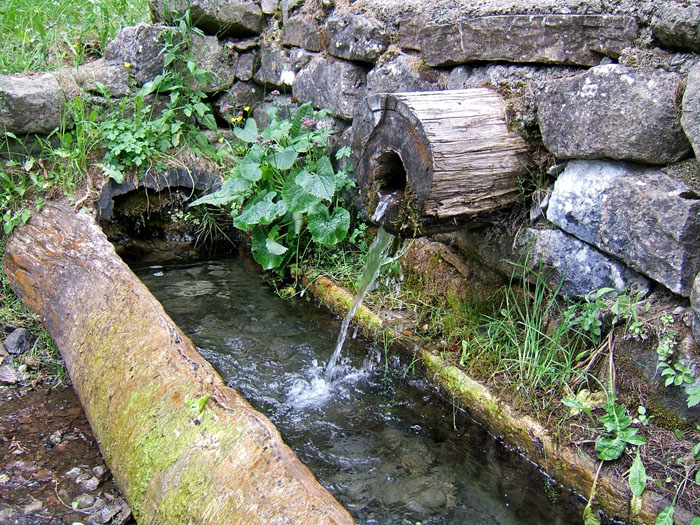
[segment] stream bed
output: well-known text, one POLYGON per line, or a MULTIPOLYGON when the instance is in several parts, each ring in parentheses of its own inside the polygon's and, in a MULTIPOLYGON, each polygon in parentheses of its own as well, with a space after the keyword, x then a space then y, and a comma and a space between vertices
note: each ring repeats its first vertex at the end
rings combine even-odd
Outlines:
POLYGON ((386 356, 383 348, 350 332, 330 387, 324 378, 324 366, 332 355, 341 320, 304 298, 281 299, 261 280, 254 261, 243 256, 228 259, 150 266, 134 262, 131 267, 161 302, 168 313, 231 386, 239 390, 253 406, 273 420, 285 440, 322 483, 361 524, 451 524, 474 523, 503 524, 581 524, 584 500, 546 478, 538 468, 488 434, 463 411, 444 401, 430 385, 396 357, 386 356))

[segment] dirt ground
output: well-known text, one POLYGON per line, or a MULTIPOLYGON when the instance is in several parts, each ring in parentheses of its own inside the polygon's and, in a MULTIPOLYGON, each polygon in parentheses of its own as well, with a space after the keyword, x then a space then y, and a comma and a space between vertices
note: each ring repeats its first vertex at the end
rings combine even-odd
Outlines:
POLYGON ((134 523, 129 509, 105 464, 82 408, 71 386, 64 385, 52 388, 44 385, 34 388, 13 385, 0 387, 0 523, 9 525, 50 524, 118 524, 134 523))

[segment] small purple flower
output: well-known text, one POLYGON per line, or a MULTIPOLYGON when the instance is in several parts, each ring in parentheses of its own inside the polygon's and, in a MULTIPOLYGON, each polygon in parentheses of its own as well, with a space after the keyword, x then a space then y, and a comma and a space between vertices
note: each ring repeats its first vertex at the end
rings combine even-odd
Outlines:
POLYGON ((264 140, 264 136, 260 135, 259 135, 255 138, 259 141, 263 141, 264 140))
POLYGON ((273 96, 278 96, 280 95, 280 91, 275 89, 276 90, 271 91, 270 95, 273 96))
POLYGON ((228 103, 225 103, 221 108, 221 113, 225 113, 229 111, 234 108, 234 106, 228 103))
POLYGON ((271 140, 267 140, 263 142, 263 146, 267 147, 268 146, 272 145, 273 143, 273 141, 271 140))

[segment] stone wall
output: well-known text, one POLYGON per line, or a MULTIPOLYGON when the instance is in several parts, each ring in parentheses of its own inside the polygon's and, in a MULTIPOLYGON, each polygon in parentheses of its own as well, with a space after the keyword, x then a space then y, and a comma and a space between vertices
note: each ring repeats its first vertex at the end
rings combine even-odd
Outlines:
POLYGON ((477 3, 464 0, 312 0, 297 2, 286 0, 149 0, 154 23, 125 28, 107 48, 104 60, 58 73, 0 78, 0 118, 5 129, 16 134, 45 133, 58 126, 63 103, 81 90, 99 99, 102 85, 116 98, 153 78, 162 69, 161 32, 188 9, 204 35, 195 35, 190 49, 202 66, 214 73, 207 90, 221 124, 247 105, 312 101, 316 107, 332 110, 341 145, 352 143, 352 120, 357 102, 370 93, 492 87, 502 94, 511 128, 521 133, 531 146, 531 173, 541 186, 521 203, 531 212, 506 224, 499 220, 441 238, 496 268, 503 268, 503 258, 527 258, 529 264, 549 267, 553 279, 564 279, 566 293, 577 298, 602 287, 649 289, 663 287, 700 310, 700 218, 700 171, 696 157, 700 148, 700 7, 680 0, 659 2, 650 0, 486 0, 477 3))

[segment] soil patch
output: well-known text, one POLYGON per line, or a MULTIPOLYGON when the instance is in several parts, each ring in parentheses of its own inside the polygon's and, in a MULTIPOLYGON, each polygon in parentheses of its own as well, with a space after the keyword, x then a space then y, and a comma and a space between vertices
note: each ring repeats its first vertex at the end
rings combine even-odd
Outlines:
POLYGON ((105 464, 82 408, 71 386, 29 388, 3 385, 0 389, 0 523, 17 525, 34 524, 119 524, 134 523, 127 505, 116 486, 105 464))

